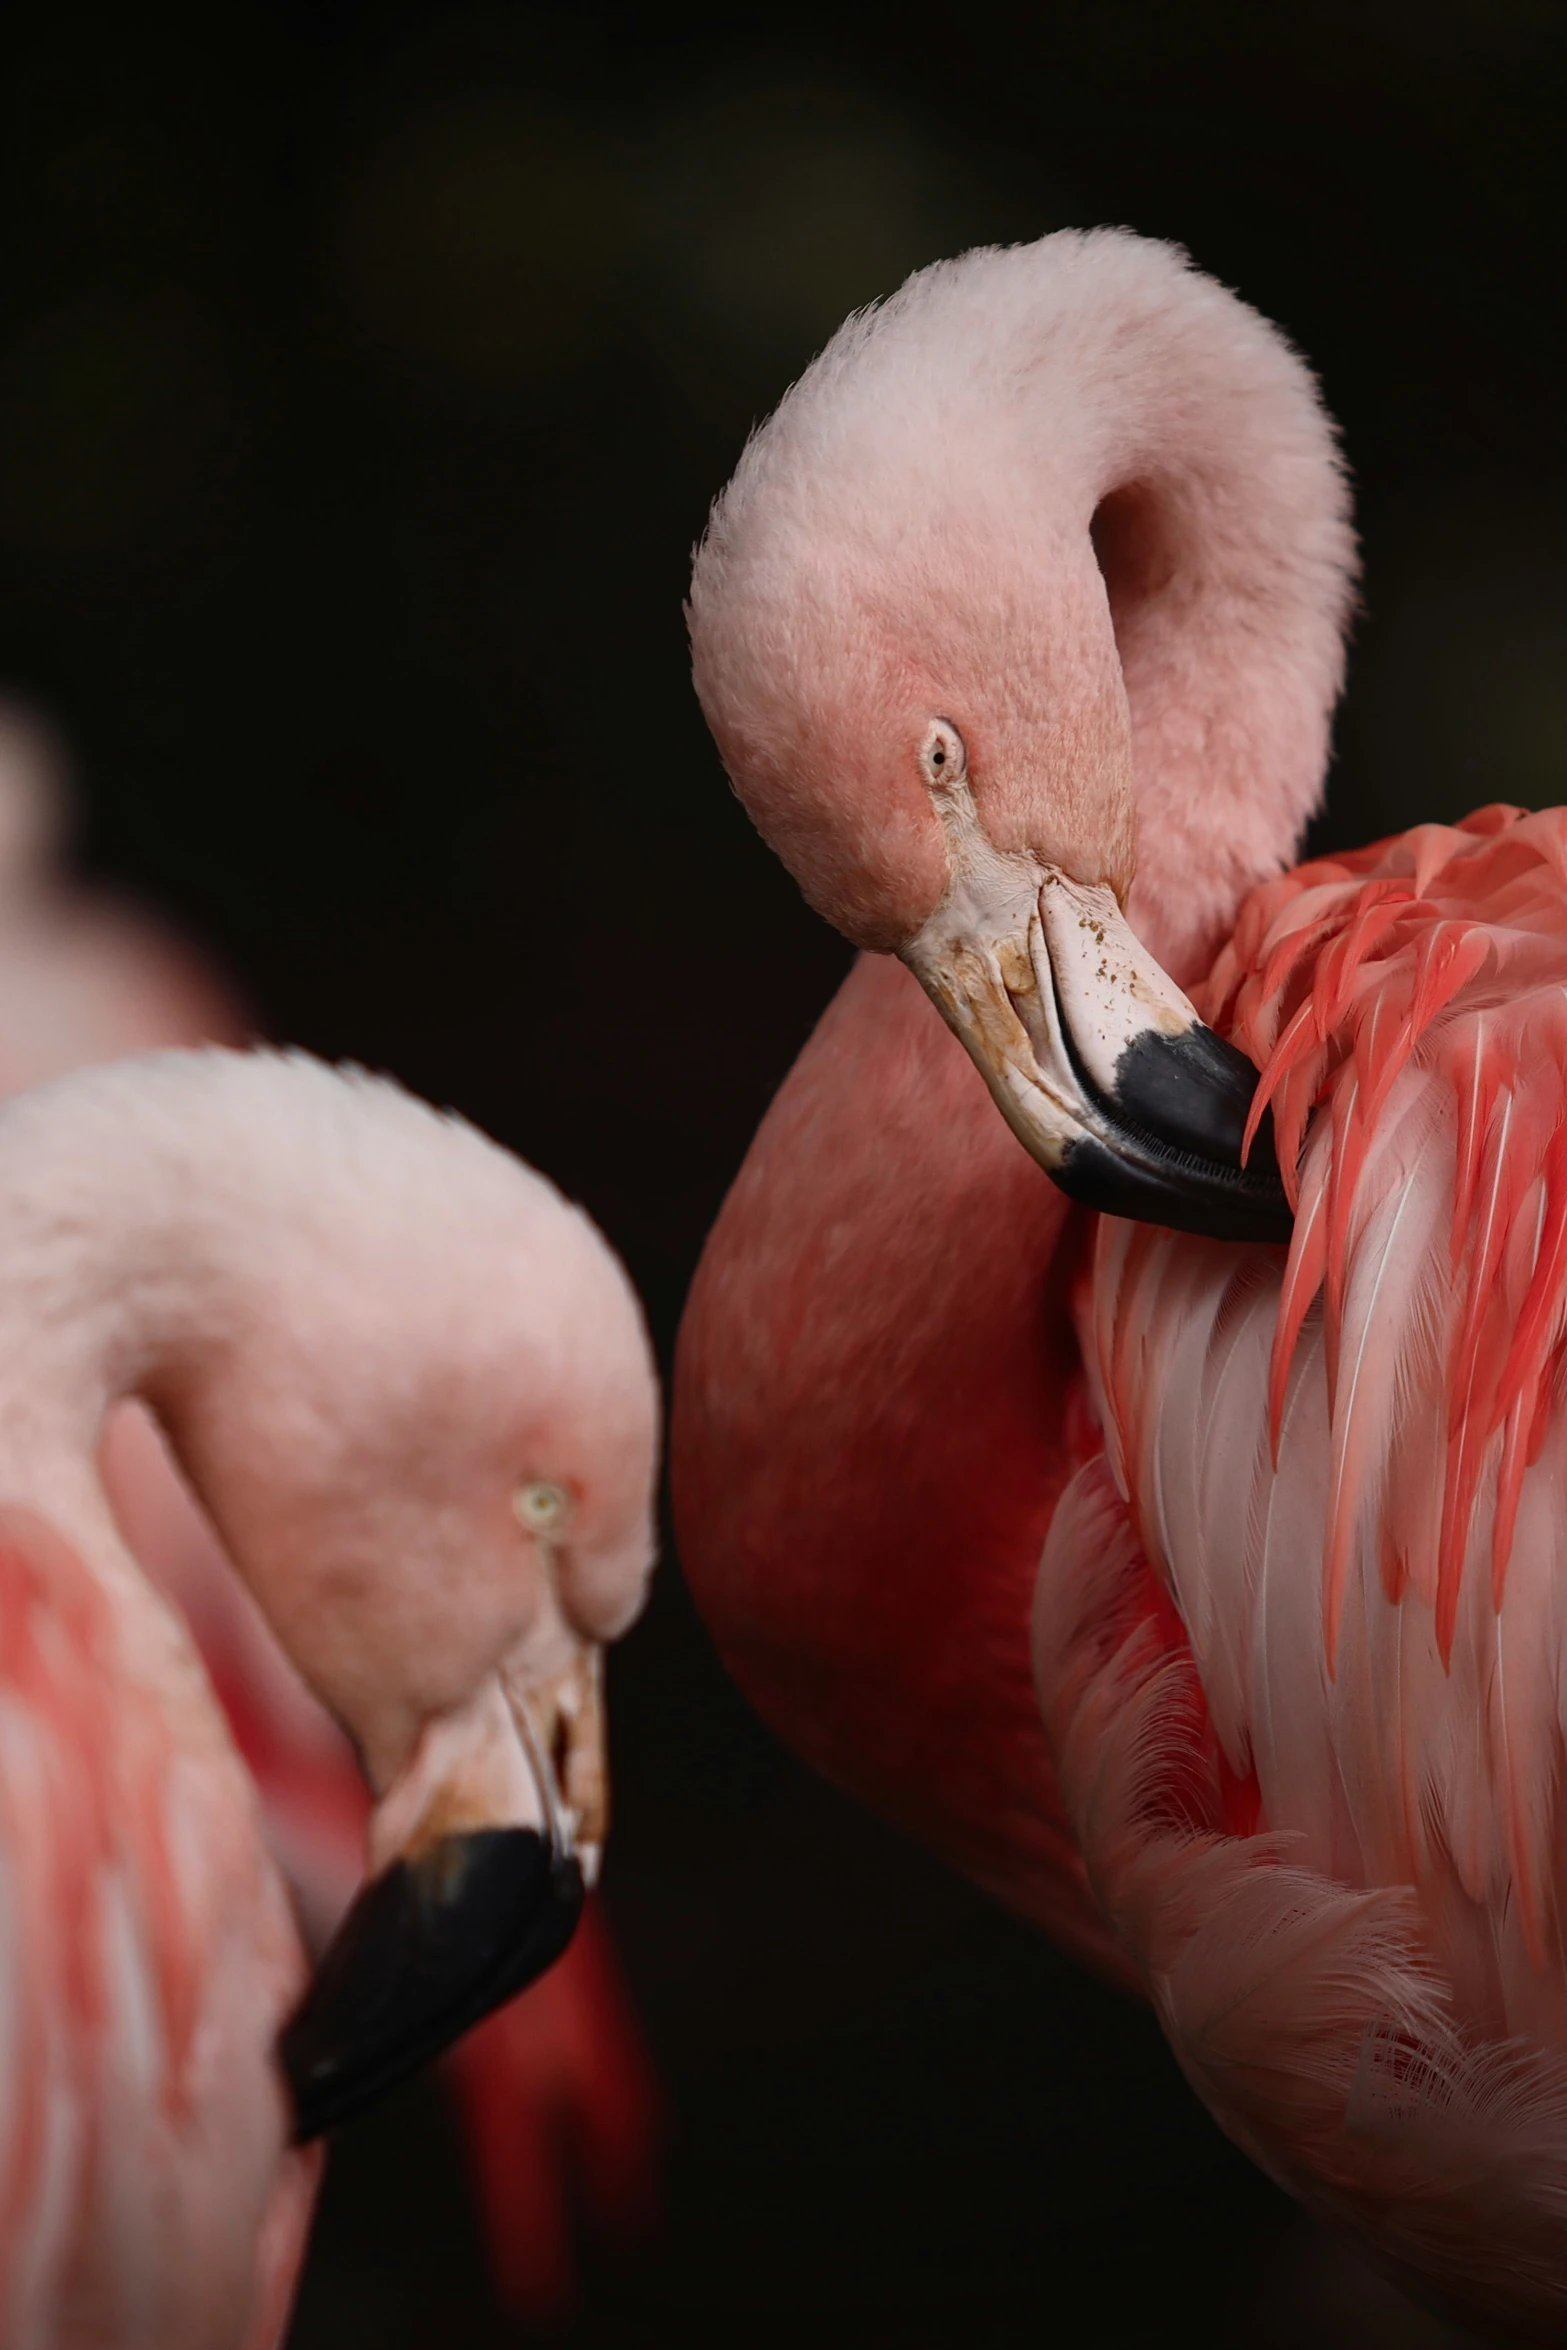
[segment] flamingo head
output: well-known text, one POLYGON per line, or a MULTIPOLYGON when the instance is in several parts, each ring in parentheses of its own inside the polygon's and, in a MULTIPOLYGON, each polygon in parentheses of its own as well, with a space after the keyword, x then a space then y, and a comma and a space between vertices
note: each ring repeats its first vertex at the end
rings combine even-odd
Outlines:
POLYGON ((390 1085, 302 1061, 227 1056, 239 1083, 273 1086, 279 1097, 260 1145, 280 1168, 289 1203, 271 1239, 230 1235, 257 1259, 247 1304, 189 1360, 176 1390, 151 1394, 238 1563, 295 1663, 354 1739, 374 1794, 369 1881, 330 1946, 282 2045, 302 2138, 341 2121, 551 1964, 570 1936, 607 1824, 600 1653, 639 1611, 651 1567, 658 1426, 656 1382, 640 1310, 620 1265, 587 1218, 531 1171, 456 1119, 438 1116, 390 1085))
MULTIPOLYGON (((859 946, 901 956, 971 1053, 1010 1125, 1058 1184, 1098 1208, 1232 1238, 1287 1238, 1290 1214, 1266 1147, 1242 1167, 1242 1140, 1257 1072, 1209 1030, 1134 932, 1124 911, 1137 869, 1138 815, 1131 715, 1095 525, 1116 472, 1100 407, 1071 368, 1071 279, 1092 239, 1064 238, 1016 253, 978 253, 924 272, 879 310, 852 318, 750 443, 697 552, 689 610, 696 689, 738 795, 814 906, 859 946), (1073 395, 1051 404, 1051 332, 1073 395)), ((1128 249, 1168 279, 1189 275, 1167 249, 1104 238, 1113 272, 1128 249)))

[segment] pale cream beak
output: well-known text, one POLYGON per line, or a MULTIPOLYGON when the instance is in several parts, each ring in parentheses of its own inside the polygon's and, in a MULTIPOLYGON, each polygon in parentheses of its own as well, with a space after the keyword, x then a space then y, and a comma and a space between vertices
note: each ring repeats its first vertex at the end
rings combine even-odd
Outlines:
POLYGON ((1003 1116, 1031 1155, 1071 1197, 1106 1212, 1230 1240, 1288 1240, 1292 1221, 1267 1132, 1259 1132, 1243 1167, 1241 1145, 1258 1074, 1246 1058, 1212 1032, 1135 936, 1108 884, 1080 884, 1058 868, 996 850, 970 826, 946 900, 902 954, 980 1070, 1003 1116))
POLYGON ((524 1827, 545 1836, 556 1853, 575 1858, 589 1884, 596 1878, 608 1824, 609 1798, 600 1647, 572 1638, 550 1643, 556 1654, 542 1671, 519 1659, 502 1666, 463 1707, 428 1721, 408 1762, 374 1810, 368 1837, 372 1871, 420 1854, 443 1837, 499 1828, 524 1827))
POLYGON ((561 1848, 574 1853, 588 1885, 596 1883, 610 1816, 609 1774, 603 1692, 603 1651, 597 1644, 582 1643, 557 1675, 525 1685, 517 1674, 502 1674, 503 1687, 545 1806, 545 1819, 561 1848))

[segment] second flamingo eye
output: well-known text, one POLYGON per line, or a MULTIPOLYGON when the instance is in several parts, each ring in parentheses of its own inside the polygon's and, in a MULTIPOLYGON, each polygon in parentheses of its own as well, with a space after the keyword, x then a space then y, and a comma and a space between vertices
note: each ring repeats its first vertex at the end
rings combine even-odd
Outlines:
POLYGON ((564 1489, 548 1481, 534 1480, 521 1484, 514 1498, 515 1513, 526 1530, 535 1533, 554 1531, 563 1523, 569 1509, 569 1498, 564 1489))

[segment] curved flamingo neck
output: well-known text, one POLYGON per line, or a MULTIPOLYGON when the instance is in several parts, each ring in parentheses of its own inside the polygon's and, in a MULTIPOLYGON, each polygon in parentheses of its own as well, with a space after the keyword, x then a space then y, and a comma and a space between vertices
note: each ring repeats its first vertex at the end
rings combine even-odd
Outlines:
POLYGON ((1098 1964, 1115 1966, 1058 1810, 1030 1672, 1028 1628, 1035 1569, 1057 1495, 1076 1463, 1068 1428, 1077 1368, 1060 1242, 1073 1211, 997 1120, 973 1068, 901 965, 873 956, 856 966, 776 1100, 708 1242, 682 1325, 674 1385, 671 1457, 681 1564, 725 1661, 766 1718, 813 1765, 1098 1964))
POLYGON ((224 1746, 221 1720, 189 1641, 126 1542, 104 1481, 104 1435, 119 1398, 156 1391, 161 1378, 191 1362, 222 1291, 203 1233, 203 1186, 194 1179, 191 1130, 176 1122, 163 1131, 136 1114, 134 1092, 121 1102, 85 1103, 74 1078, 81 1117, 62 1116, 49 1087, 0 1107, 0 1517, 25 1531, 28 1554, 62 1606, 85 1576, 112 1631, 118 1671, 157 1693, 157 1701, 205 1751, 224 1746))
MULTIPOLYGON (((1102 235, 1074 240, 1081 277, 1056 280, 1036 304, 991 306, 992 350, 967 438, 1006 467, 1005 495, 1043 548, 1034 628, 1053 696, 1076 694, 1088 791, 1129 754, 1137 829, 1137 868, 1129 909, 1143 940, 1178 981, 1206 970, 1246 891, 1290 862, 1321 796, 1357 558, 1347 489, 1332 426, 1308 373, 1273 328, 1205 277, 1172 268, 1168 251, 1102 235), (1121 694, 1102 691, 1109 628, 1121 694), (981 435, 978 400, 993 404, 989 430, 981 435)), ((1001 695, 1000 663, 1030 656, 1025 641, 983 652, 1001 695)), ((1041 796, 1060 792, 1063 780, 1038 764, 1041 796)), ((1041 801, 1011 813, 1035 826, 1048 820, 1041 801)), ((999 297, 1016 256, 994 256, 999 297)))
POLYGON ((95 1460, 105 1413, 118 1397, 151 1390, 172 1370, 182 1369, 243 1310, 233 1237, 243 1226, 215 1137, 206 1133, 199 1087, 158 1087, 156 1063, 141 1063, 126 1081, 116 1069, 69 1081, 70 1104, 48 1087, 0 1106, 0 1484, 8 1496, 36 1498, 53 1512, 99 1487, 95 1460))
MULTIPOLYGON (((1342 665, 1339 610, 1318 579, 1292 579, 1290 595, 1279 594, 1281 524, 1257 481, 1222 470, 1184 478, 1177 460, 1165 477, 1153 468, 1107 491, 1094 517, 1093 542, 1105 583, 1129 711, 1138 836, 1137 869, 1127 908, 1134 927, 1173 978, 1187 986, 1206 970, 1249 889, 1290 863, 1320 802, 1342 665)), ((1308 536, 1311 516, 1300 515, 1297 533, 1308 536)))

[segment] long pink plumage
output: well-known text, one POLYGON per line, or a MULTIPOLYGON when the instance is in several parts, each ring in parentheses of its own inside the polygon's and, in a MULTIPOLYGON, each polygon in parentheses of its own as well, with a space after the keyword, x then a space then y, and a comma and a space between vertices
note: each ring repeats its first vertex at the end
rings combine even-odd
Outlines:
POLYGON ((1562 1693, 1567 1690, 1567 1499, 1563 1476, 1563 1052, 1567 1045, 1566 814, 1495 809, 1293 871, 1252 893, 1202 995, 1212 1018, 1244 1041, 1263 1070, 1252 1122, 1271 1101, 1300 1203, 1289 1259, 1106 1220, 1097 1233, 1087 1340, 1103 1411, 1107 1453, 1079 1473, 1052 1525, 1037 1598, 1036 1657, 1043 1711, 1092 1881, 1139 1963, 1182 2063, 1226 2125, 1280 2177, 1356 2223, 1387 2259, 1443 2287, 1478 2320, 1548 2327, 1564 2310, 1559 2246, 1567 2223, 1567 1796, 1561 1765, 1562 1693))
MULTIPOLYGON (((1384 1515, 1393 1527, 1418 1526, 1415 1498, 1435 1480, 1443 1494, 1436 1548, 1411 1562, 1408 1543, 1388 1553, 1395 1588, 1410 1574, 1434 1606, 1443 1658, 1451 1651, 1461 1578, 1483 1471, 1500 1431, 1503 1459, 1489 1555, 1494 1605, 1500 1608, 1525 1468, 1539 1457, 1562 1346, 1562 1266, 1567 1161, 1558 1073, 1567 1054, 1562 911, 1567 875, 1560 810, 1531 817, 1501 807, 1482 810, 1455 828, 1433 826, 1351 857, 1308 864, 1254 895, 1204 991, 1212 1018, 1233 1032, 1262 1070, 1251 1123, 1276 1104, 1282 1162, 1307 1193, 1306 1224, 1323 1184, 1321 1147, 1298 1172, 1308 1116, 1327 1108, 1336 1142, 1326 1174, 1325 1341, 1330 1362, 1342 1356, 1346 1268, 1386 1190, 1366 1172, 1397 1081, 1410 1066, 1425 1074, 1427 1094, 1446 1085, 1458 1131, 1448 1255, 1449 1320, 1415 1393, 1412 1369, 1401 1382, 1400 1475, 1389 1489, 1384 1515), (1248 971, 1244 951, 1266 956, 1263 971, 1248 971)), ((1338 1416, 1331 1537, 1324 1566, 1329 1659, 1364 1477, 1353 1469, 1374 1415, 1350 1401, 1338 1416)), ((1273 1441, 1319 1244, 1298 1238, 1269 1370, 1273 1441)), ((1386 1330, 1366 1318, 1358 1334, 1364 1349, 1386 1342, 1386 1330)))
MULTIPOLYGON (((1460 1714, 1484 1699, 1484 1651, 1505 1626, 1555 1679, 1562 1635, 1554 1561, 1520 1594, 1509 1584, 1518 1518, 1556 1468, 1563 1352, 1561 1047, 1567 954, 1560 918, 1566 818, 1488 809, 1475 819, 1299 870, 1255 893, 1209 984, 1214 1012, 1252 1045, 1263 1068, 1261 1094, 1279 1099, 1305 1069, 1317 1113, 1301 1161, 1302 1220, 1282 1276, 1271 1252, 1239 1252, 1108 1221, 1101 1226, 1095 1269, 1095 1340, 1110 1439, 1147 1555, 1176 1592, 1199 1658, 1209 1620, 1244 1661, 1277 1482, 1308 1452, 1321 1490, 1309 1524, 1297 1506, 1284 1533, 1293 1553, 1268 1567, 1299 1587, 1303 1556, 1315 1569, 1315 1668, 1332 1703, 1347 1629, 1384 1610, 1422 1620, 1430 1640, 1431 1690, 1460 1714), (1397 924, 1381 924, 1374 957, 1361 952, 1353 988, 1335 951, 1392 880, 1400 889, 1397 924), (1429 941, 1460 930, 1462 984, 1429 988, 1429 941), (1221 1358, 1240 1364, 1219 1410, 1212 1390, 1221 1358), (1330 1201, 1326 1264, 1308 1202, 1330 1201), (1186 1417, 1168 1403, 1174 1377, 1195 1381, 1186 1417), (1290 937, 1303 942, 1286 968, 1275 950, 1290 937), (1263 1346, 1270 1372, 1266 1387, 1253 1376, 1263 1346)), ((1498 1900, 1537 1922, 1560 1863, 1560 1819, 1551 1811, 1498 1839, 1529 1861, 1498 1900)), ((1427 1841, 1458 1842, 1430 1770, 1404 1762, 1427 1841)), ((1349 1712, 1334 1718, 1340 1776, 1360 1782, 1344 1741, 1387 1731, 1349 1712)), ((1253 1767, 1253 1745, 1238 1720, 1224 1729, 1234 1769, 1253 1767)), ((1559 1967, 1562 1928, 1552 1900, 1548 1956, 1559 1967)), ((1288 1651, 1267 1658, 1280 1672, 1313 1670, 1288 1651)), ((1549 1768, 1535 1782, 1548 1803, 1561 1801, 1549 1768)), ((1422 1733, 1440 1749, 1447 1735, 1427 1713, 1422 1733)), ((1263 1789, 1270 1819, 1285 1796, 1263 1789)), ((1243 1660, 1225 1684, 1246 1685, 1243 1660)))

